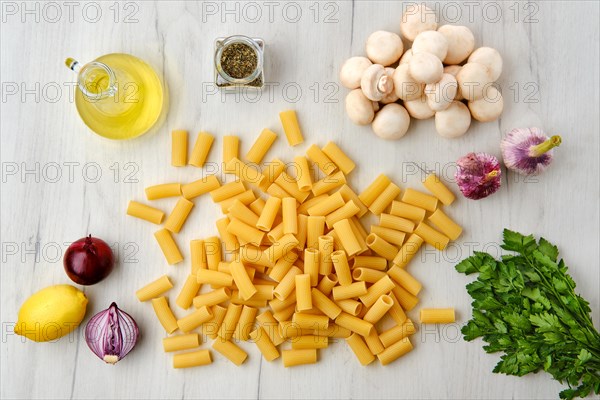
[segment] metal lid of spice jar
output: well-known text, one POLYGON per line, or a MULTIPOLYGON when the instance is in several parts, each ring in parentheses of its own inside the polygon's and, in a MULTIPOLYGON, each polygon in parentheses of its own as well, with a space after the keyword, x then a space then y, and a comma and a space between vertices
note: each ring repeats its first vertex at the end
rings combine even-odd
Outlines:
POLYGON ((215 53, 214 57, 215 73, 215 84, 221 88, 254 88, 259 89, 264 86, 263 60, 264 50, 264 43, 262 39, 258 38, 252 38, 241 35, 236 35, 224 38, 217 38, 215 42, 215 53))

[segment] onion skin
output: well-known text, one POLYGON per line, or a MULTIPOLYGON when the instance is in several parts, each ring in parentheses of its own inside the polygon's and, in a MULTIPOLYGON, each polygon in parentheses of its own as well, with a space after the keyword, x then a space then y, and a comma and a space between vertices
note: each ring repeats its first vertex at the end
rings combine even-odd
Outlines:
POLYGON ((114 266, 114 258, 113 253, 109 245, 101 239, 95 238, 90 235, 89 236, 78 240, 71 244, 65 253, 63 260, 63 264, 66 272, 70 279, 78 284, 85 285, 92 285, 98 283, 109 275, 114 266))
POLYGON ((492 155, 484 153, 469 153, 457 161, 457 170, 455 176, 455 180, 464 196, 473 200, 478 200, 486 197, 496 192, 501 187, 501 172, 500 165, 497 158, 492 155))

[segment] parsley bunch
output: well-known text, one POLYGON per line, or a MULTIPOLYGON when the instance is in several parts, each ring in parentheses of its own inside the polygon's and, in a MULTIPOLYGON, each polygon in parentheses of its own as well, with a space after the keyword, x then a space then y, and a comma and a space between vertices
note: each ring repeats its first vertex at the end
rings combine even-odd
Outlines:
POLYGON ((472 319, 461 329, 465 340, 470 341, 480 337, 487 343, 483 348, 487 353, 505 352, 492 372, 520 376, 543 369, 557 380, 568 384, 570 388, 559 392, 562 399, 572 399, 577 396, 584 397, 593 392, 597 395, 600 391, 600 335, 591 321, 589 303, 574 292, 576 284, 567 273, 567 268, 562 259, 558 261, 558 248, 541 237, 538 243, 532 235, 527 236, 505 229, 502 248, 518 254, 503 256, 501 261, 495 260, 490 254, 478 252, 456 265, 456 271, 467 274, 478 273, 478 279, 465 287, 473 299, 472 319))

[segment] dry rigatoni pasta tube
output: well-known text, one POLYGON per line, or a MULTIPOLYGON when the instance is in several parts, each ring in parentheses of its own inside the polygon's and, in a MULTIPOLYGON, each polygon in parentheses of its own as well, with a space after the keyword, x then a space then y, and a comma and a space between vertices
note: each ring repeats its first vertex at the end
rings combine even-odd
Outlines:
MULTIPOLYGON (((352 223, 354 227, 354 229, 353 229, 355 233, 359 233, 355 236, 363 238, 364 240, 368 236, 368 232, 367 232, 358 218, 357 215, 356 215, 349 219, 352 223)), ((366 244, 365 245, 365 249, 367 249, 366 244)))
POLYGON ((405 270, 396 265, 395 265, 389 269, 388 274, 395 282, 399 284, 410 293, 417 297, 423 285, 405 270))
POLYGON ((241 313, 234 333, 233 338, 237 340, 248 341, 250 333, 254 328, 254 324, 258 308, 251 307, 246 305, 244 305, 241 313))
POLYGON ((182 185, 179 183, 167 183, 163 184, 155 185, 145 188, 145 192, 147 200, 153 200, 170 197, 179 197, 182 193, 182 185))
POLYGON ((225 287, 221 287, 210 292, 201 294, 193 298, 193 304, 195 308, 199 308, 203 306, 207 306, 210 307, 215 305, 220 304, 228 300, 231 296, 231 290, 225 287))
POLYGON ((265 178, 260 169, 256 166, 247 164, 240 160, 236 156, 227 162, 226 166, 226 170, 230 173, 232 173, 239 177, 242 181, 259 186, 265 178))
POLYGON ((381 295, 373 305, 367 312, 363 318, 364 320, 375 324, 390 310, 393 305, 393 300, 390 296, 386 295, 381 295))
POLYGON ((304 202, 309 195, 310 195, 310 191, 302 191, 299 189, 297 180, 289 176, 286 172, 282 172, 279 176, 275 181, 283 190, 293 197, 300 203, 304 202))
POLYGON ((240 305, 244 306, 248 306, 257 308, 266 307, 267 303, 267 300, 255 300, 254 298, 248 299, 250 300, 245 300, 240 297, 239 291, 235 290, 234 290, 230 299, 231 303, 240 305))
POLYGON ((241 261, 234 261, 230 264, 231 274, 235 283, 239 290, 241 297, 245 300, 249 300, 257 291, 244 266, 241 261))
POLYGON ((317 349, 294 349, 290 350, 283 350, 281 354, 282 354, 282 358, 284 367, 291 367, 301 365, 309 364, 313 364, 317 362, 317 349))
POLYGON ((309 274, 299 274, 295 276, 295 288, 297 301, 296 308, 299 311, 305 311, 309 310, 313 308, 311 293, 311 278, 309 274))
POLYGON ((189 164, 198 167, 202 167, 206 161, 211 148, 214 141, 214 136, 206 132, 199 132, 195 143, 190 156, 189 164))
POLYGON ((197 282, 197 276, 191 274, 187 278, 181 291, 176 299, 176 304, 180 307, 184 309, 188 309, 192 305, 194 297, 196 296, 201 286, 201 284, 197 282))
POLYGON ((270 130, 265 128, 261 132, 247 153, 245 157, 248 161, 256 164, 260 164, 268 151, 274 142, 277 138, 277 134, 270 130))
POLYGON ((266 162, 262 172, 265 177, 261 183, 260 189, 264 191, 267 187, 275 181, 275 180, 281 173, 285 168, 285 163, 279 159, 275 157, 272 161, 266 162))
POLYGON ((420 310, 420 322, 423 323, 441 324, 454 323, 455 321, 455 312, 454 308, 424 308, 420 310))
POLYGON ((306 158, 302 156, 298 156, 294 158, 294 163, 296 164, 297 172, 297 182, 299 190, 305 192, 309 192, 312 187, 312 180, 311 171, 306 158))
POLYGON ((220 327, 226 315, 227 308, 223 307, 219 305, 216 305, 210 308, 213 313, 213 318, 202 325, 201 328, 202 335, 205 335, 211 339, 215 339, 220 329, 220 327))
POLYGON ((231 341, 227 340, 220 340, 218 337, 213 343, 212 348, 224 356, 236 365, 239 366, 247 359, 247 353, 231 341))
POLYGON ((306 150, 306 155, 312 162, 316 164, 321 171, 326 175, 330 175, 338 170, 337 166, 317 145, 313 144, 306 150))
POLYGON ((256 200, 256 196, 253 191, 249 189, 237 195, 231 197, 219 203, 220 206, 223 213, 227 213, 228 209, 232 205, 234 201, 238 200, 243 203, 241 204, 248 205, 256 200))
POLYGON ((258 328, 250 333, 250 338, 256 345, 259 349, 265 360, 272 361, 276 359, 280 356, 279 352, 277 348, 271 341, 269 337, 262 327, 258 327, 258 328))
POLYGON ((273 311, 277 312, 287 308, 293 305, 295 305, 296 301, 296 296, 295 292, 292 292, 288 297, 282 300, 275 298, 269 302, 269 305, 273 311))
POLYGON ((228 210, 230 217, 236 218, 245 223, 252 226, 256 226, 260 216, 257 215, 245 205, 238 199, 235 199, 231 205, 228 210))
POLYGON ((352 225, 349 219, 342 219, 333 225, 333 230, 337 235, 342 246, 347 254, 351 257, 361 252, 362 251, 362 247, 352 228, 352 225))
POLYGON ((225 246, 225 252, 233 252, 239 249, 240 245, 238 240, 236 236, 226 231, 230 221, 228 217, 223 217, 225 218, 218 219, 215 224, 219 233, 221 239, 225 246))
POLYGON ((257 215, 260 216, 263 211, 265 206, 266 206, 266 201, 259 197, 247 206, 257 215))
POLYGON ((429 226, 422 221, 415 229, 414 233, 418 235, 427 243, 437 249, 441 251, 445 249, 448 244, 450 239, 445 235, 429 226))
POLYGON ((327 193, 336 188, 346 184, 346 178, 342 171, 338 171, 314 183, 311 190, 314 196, 318 196, 327 193))
POLYGON ((294 250, 298 243, 298 241, 293 234, 286 234, 278 240, 272 245, 264 251, 268 258, 271 262, 275 262, 289 253, 294 250))
POLYGON ((233 281, 233 277, 229 274, 213 270, 205 269, 200 269, 197 273, 197 282, 203 284, 207 284, 224 287, 228 287, 232 285, 233 281))
POLYGON ((365 295, 367 292, 367 287, 365 282, 356 282, 349 285, 343 286, 337 286, 333 288, 333 297, 335 301, 354 298, 365 295))
POLYGON ((393 289, 393 294, 395 299, 401 306, 403 310, 407 311, 411 311, 415 307, 418 302, 418 298, 399 285, 395 285, 393 289))
POLYGON ((382 213, 380 217, 379 225, 383 227, 405 232, 411 232, 414 230, 415 224, 410 220, 390 214, 382 213))
POLYGON ((372 256, 356 256, 353 260, 352 265, 352 269, 361 268, 361 267, 373 269, 381 271, 385 270, 387 267, 387 261, 384 257, 372 256))
POLYGON ((371 334, 365 337, 364 338, 367 345, 372 354, 376 355, 379 354, 384 351, 385 348, 379 338, 379 336, 376 330, 374 329, 371 333, 371 334))
POLYGON ((297 210, 298 214, 301 214, 308 215, 308 209, 321 202, 324 201, 329 198, 329 194, 323 194, 318 196, 312 197, 306 200, 298 206, 297 210))
POLYGON ((199 366, 208 365, 212 363, 211 355, 209 350, 200 350, 198 351, 176 354, 173 357, 173 368, 179 369, 180 368, 187 368, 199 366))
POLYGON ((177 320, 177 324, 182 332, 187 333, 195 329, 204 323, 212 319, 213 315, 211 309, 205 306, 203 306, 184 317, 177 320))
POLYGON ((340 285, 345 286, 351 285, 353 281, 352 276, 350 269, 345 251, 334 251, 331 255, 332 262, 338 278, 340 285))
POLYGON ((280 209, 281 205, 281 199, 277 197, 271 196, 267 200, 257 223, 256 222, 256 227, 262 231, 270 231, 272 227, 274 221, 280 209))
POLYGON ((327 296, 330 294, 334 286, 338 284, 338 279, 336 275, 334 274, 329 274, 327 275, 322 277, 318 285, 317 284, 317 289, 327 296))
POLYGON ((399 324, 381 333, 379 337, 382 343, 386 348, 399 341, 415 333, 416 329, 414 323, 410 319, 406 319, 404 323, 399 324))
POLYGON ((373 202, 369 207, 369 209, 373 214, 378 215, 382 213, 392 202, 395 199, 399 196, 401 190, 398 186, 393 183, 390 183, 373 202))
POLYGON ((280 119, 287 139, 290 146, 295 146, 299 144, 303 143, 304 139, 298 122, 296 114, 294 110, 287 110, 279 113, 280 119))
POLYGON ((156 315, 159 321, 167 333, 170 334, 174 332, 178 329, 178 325, 177 320, 169 306, 167 298, 163 296, 164 297, 160 297, 152 299, 152 305, 156 315))
POLYGON ((326 216, 326 223, 329 229, 332 229, 335 224, 341 220, 348 219, 357 214, 361 210, 353 201, 349 201, 348 203, 336 210, 326 216))
POLYGON ((320 258, 319 251, 315 249, 311 248, 306 248, 304 251, 304 273, 309 275, 310 279, 310 285, 313 287, 317 286, 318 282, 319 270, 319 262, 320 258))
POLYGON ((373 283, 384 277, 386 274, 386 272, 364 267, 359 267, 352 270, 352 278, 357 281, 362 281, 370 283, 373 283))
POLYGON ((264 281, 269 283, 260 284, 256 282, 263 282, 263 280, 255 279, 253 282, 257 291, 257 292, 252 298, 256 300, 274 300, 274 292, 273 294, 274 289, 277 284, 276 282, 264 281))
POLYGON ((386 241, 376 234, 372 233, 367 236, 366 241, 368 247, 380 256, 385 258, 386 260, 390 261, 394 259, 398 252, 398 248, 386 241))
POLYGON ((274 346, 277 346, 286 340, 281 336, 279 329, 279 323, 274 317, 271 311, 268 310, 256 316, 256 320, 260 323, 261 328, 266 332, 274 346))
POLYGON ((393 320, 398 324, 402 324, 403 322, 407 320, 407 316, 399 302, 396 298, 393 292, 388 295, 392 298, 393 302, 392 306, 388 312, 388 313, 393 320))
POLYGON ((286 274, 275 288, 274 291, 274 295, 277 299, 282 300, 289 296, 293 292, 295 288, 295 276, 303 273, 298 267, 292 266, 286 274))
POLYGON ((340 307, 342 311, 347 313, 353 316, 357 316, 362 313, 363 308, 363 304, 355 300, 350 299, 346 299, 344 300, 340 300, 336 301, 336 304, 340 307))
POLYGON ((199 333, 191 333, 162 338, 164 352, 171 352, 190 349, 199 347, 201 343, 201 339, 199 333))
POLYGON ((414 233, 409 236, 409 237, 404 245, 400 249, 393 261, 393 264, 398 266, 401 268, 405 268, 406 266, 418 251, 424 240, 418 235, 414 233))
POLYGON ((154 235, 169 265, 173 265, 183 261, 183 256, 180 251, 169 230, 166 229, 162 229, 154 233, 154 235))
POLYGON ((272 183, 267 189, 266 191, 270 196, 277 197, 281 199, 282 199, 291 195, 288 193, 276 183, 272 183))
POLYGON ((375 356, 371 352, 363 339, 360 335, 354 333, 347 338, 346 337, 346 341, 357 358, 360 363, 364 366, 368 365, 375 360, 375 356))
POLYGON ((274 265, 268 258, 264 252, 260 247, 253 246, 248 244, 240 248, 239 253, 240 258, 242 262, 251 264, 255 265, 259 265, 267 267, 273 267, 274 265))
POLYGON ((423 185, 436 197, 445 205, 450 205, 455 199, 454 194, 449 190, 447 186, 443 184, 441 180, 434 174, 429 174, 423 182, 423 185))
MULTIPOLYGON (((218 272, 221 272, 226 273, 232 275, 231 269, 231 265, 235 262, 239 262, 239 258, 235 257, 237 258, 234 261, 230 262, 220 262, 218 268, 218 272)), ((252 281, 257 270, 251 267, 245 267, 246 272, 252 281)))
POLYGON ((291 197, 286 197, 282 199, 282 212, 284 235, 289 234, 296 235, 298 231, 296 207, 297 203, 295 198, 291 197))
POLYGON ((318 349, 327 348, 329 343, 328 338, 324 336, 308 335, 304 335, 295 338, 291 340, 292 345, 292 349, 318 349))
POLYGON ((410 188, 404 192, 402 198, 402 202, 425 209, 425 210, 433 212, 437 207, 438 203, 438 199, 435 197, 410 188))
POLYGON ((181 186, 181 192, 184 197, 189 200, 215 190, 220 187, 220 183, 216 176, 212 175, 208 175, 208 176, 181 186))
POLYGON ((227 311, 218 331, 217 336, 224 340, 230 340, 232 337, 242 312, 243 306, 238 304, 230 303, 227 308, 227 311))
POLYGON ((382 365, 387 365, 407 353, 411 351, 413 347, 408 337, 406 337, 386 348, 384 351, 377 355, 379 360, 382 365))
POLYGON ((355 163, 338 147, 335 143, 330 141, 321 149, 338 167, 340 171, 347 175, 356 167, 355 163))
POLYGON ((239 145, 240 141, 238 136, 231 135, 227 135, 223 137, 223 155, 222 153, 223 160, 223 164, 225 167, 225 172, 233 172, 227 170, 226 166, 229 161, 234 158, 239 158, 239 145))
POLYGON ((161 224, 164 217, 164 212, 156 208, 134 201, 129 201, 126 213, 131 216, 145 220, 155 224, 161 224))
POLYGON ((268 275, 270 278, 277 282, 281 282, 281 281, 285 276, 291 268, 298 258, 298 255, 294 252, 289 252, 283 257, 278 260, 275 265, 271 270, 268 275))
POLYGON ((318 237, 318 246, 320 258, 319 263, 319 271, 320 275, 327 275, 331 273, 333 266, 331 258, 331 254, 334 250, 334 242, 331 236, 326 235, 318 237))
POLYGON ((364 205, 357 195, 349 186, 345 184, 335 193, 340 193, 345 203, 346 202, 353 201, 359 208, 359 212, 356 214, 359 218, 368 212, 368 207, 364 205))
POLYGON ((260 246, 263 240, 265 233, 259 230, 253 226, 247 224, 235 218, 231 218, 226 231, 236 236, 237 236, 239 241, 243 241, 246 243, 250 243, 256 246, 260 246))
POLYGON ((406 233, 401 231, 376 225, 371 225, 371 233, 376 234, 391 244, 398 247, 402 246, 404 242, 405 236, 406 238, 406 233))
POLYGON ((306 247, 309 248, 318 249, 319 245, 319 237, 324 235, 325 217, 323 216, 309 216, 307 222, 307 238, 306 247))
POLYGON ((426 214, 426 210, 422 208, 409 204, 399 201, 394 200, 390 208, 390 214, 417 222, 417 223, 423 220, 426 214))
POLYGON ((157 297, 169 290, 174 286, 167 275, 163 275, 163 276, 152 282, 143 287, 136 292, 136 296, 139 301, 143 302, 157 297))
POLYGON ((343 312, 334 320, 336 324, 358 334, 362 336, 367 336, 374 330, 374 326, 370 323, 359 318, 343 312))
POLYGON ((165 222, 165 228, 174 233, 179 233, 183 225, 187 219, 191 211, 194 206, 194 203, 182 197, 177 201, 177 202, 174 208, 171 213, 167 218, 165 222))
POLYGON ((389 276, 386 275, 369 287, 367 293, 359 297, 360 301, 367 307, 371 307, 377 300, 381 296, 390 293, 396 286, 396 285, 389 276))
POLYGON ((295 312, 292 317, 292 321, 298 328, 303 329, 327 329, 329 322, 329 318, 325 315, 320 315, 301 313, 295 312))
POLYGON ((188 132, 184 130, 173 130, 172 135, 171 165, 177 167, 181 167, 187 165, 187 154, 188 136, 188 132))
POLYGON ((298 241, 296 248, 297 250, 302 251, 306 246, 307 236, 307 232, 308 216, 299 214, 297 217, 297 222, 298 228, 297 233, 295 236, 298 241))
POLYGON ((213 202, 217 203, 225 200, 239 194, 243 193, 246 189, 243 182, 239 181, 234 181, 221 186, 214 190, 210 191, 211 199, 212 197, 213 202))
POLYGON ((359 198, 364 205, 368 207, 375 201, 388 186, 392 182, 385 174, 380 174, 363 192, 359 194, 359 198))
POLYGON ((213 271, 217 271, 219 262, 223 261, 222 260, 221 242, 219 237, 214 236, 204 239, 204 249, 206 257, 207 263, 207 268, 213 271))
POLYGON ((312 334, 318 336, 325 336, 333 338, 342 338, 344 339, 349 337, 353 333, 346 328, 341 327, 331 321, 327 329, 322 329, 312 330, 312 334))
POLYGON ((446 215, 442 210, 438 208, 435 212, 432 213, 428 220, 434 224, 441 232, 452 240, 456 240, 460 236, 462 232, 462 228, 446 215))
POLYGON ((309 208, 307 211, 310 216, 326 216, 331 213, 338 209, 346 204, 341 193, 337 192, 322 201, 309 208))
POLYGON ((337 318, 342 311, 342 309, 334 302, 317 289, 313 287, 311 294, 312 300, 312 304, 330 318, 333 319, 337 318))

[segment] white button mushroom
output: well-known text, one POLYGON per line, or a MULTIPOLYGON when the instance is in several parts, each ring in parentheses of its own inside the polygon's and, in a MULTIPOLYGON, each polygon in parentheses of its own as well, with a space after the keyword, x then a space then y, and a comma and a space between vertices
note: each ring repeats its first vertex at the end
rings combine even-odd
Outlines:
POLYGON ((366 69, 361 78, 361 88, 365 96, 372 101, 379 101, 393 90, 393 81, 386 73, 385 68, 379 64, 374 64, 366 69))
POLYGON ((402 64, 409 63, 411 58, 412 58, 412 49, 408 49, 402 56, 399 62, 399 64, 402 64))
POLYGON ((437 31, 425 31, 416 36, 414 41, 411 49, 412 49, 413 54, 424 53, 430 53, 438 57, 442 61, 446 58, 448 50, 448 41, 444 35, 437 31))
POLYGON ((372 128, 376 135, 384 139, 391 140, 399 139, 405 135, 410 125, 410 116, 404 107, 396 103, 392 103, 384 106, 376 115, 372 124, 372 128))
POLYGON ((416 82, 409 72, 409 64, 400 64, 395 70, 393 76, 393 82, 395 94, 404 101, 418 99, 422 96, 425 86, 424 84, 416 82))
POLYGON ((439 81, 443 74, 443 65, 439 58, 430 53, 422 53, 416 54, 414 52, 409 64, 409 71, 411 76, 419 83, 434 83, 439 81))
POLYGON ((447 56, 442 60, 446 64, 461 64, 473 51, 475 43, 475 39, 473 34, 469 28, 465 26, 451 25, 443 25, 436 30, 443 35, 447 39, 448 47, 447 56))
POLYGON ((354 89, 347 95, 345 100, 346 112, 351 121, 355 124, 360 125, 367 125, 372 122, 375 114, 374 106, 373 102, 366 97, 360 89, 354 89))
POLYGON ((412 4, 407 5, 406 10, 402 16, 400 27, 401 34, 409 41, 414 41, 418 34, 422 32, 431 30, 434 31, 437 29, 437 19, 434 11, 422 4, 410 3, 412 4))
MULTIPOLYGON (((444 67, 444 71, 445 75, 447 73, 454 76, 455 77, 462 67, 463 66, 457 65, 449 65, 444 67)), ((460 89, 457 89, 456 94, 454 99, 457 100, 462 100, 463 98, 460 89)))
MULTIPOLYGON (((397 101, 398 101, 399 97, 396 95, 395 90, 391 90, 391 92, 386 95, 381 99, 381 103, 386 104, 393 103, 397 101)), ((386 75, 388 76, 389 80, 393 82, 393 77, 395 70, 395 69, 390 67, 386 67, 385 70, 386 75)))
POLYGON ((431 109, 427 103, 427 97, 423 95, 419 98, 414 100, 404 101, 403 105, 406 109, 411 117, 417 119, 421 120, 428 119, 434 116, 435 112, 431 109))
POLYGON ((452 74, 443 74, 442 79, 436 83, 427 84, 425 88, 425 93, 427 97, 427 101, 430 108, 435 111, 441 111, 447 109, 454 100, 458 87, 456 79, 452 74))
POLYGON ((503 99, 501 93, 492 85, 487 87, 483 97, 480 99, 474 101, 470 101, 468 104, 472 117, 476 120, 482 122, 490 122, 499 118, 503 110, 503 99))
POLYGON ((482 64, 473 62, 474 63, 469 62, 463 66, 456 76, 461 93, 464 98, 470 101, 476 100, 482 97, 485 89, 488 86, 493 82, 491 75, 490 69, 486 66, 482 64))
POLYGON ((360 87, 361 79, 364 72, 372 63, 368 58, 364 57, 360 57, 352 57, 345 61, 340 70, 339 78, 341 84, 345 87, 349 89, 355 89, 360 87))
POLYGON ((463 135, 469 128, 471 121, 471 115, 467 106, 458 101, 453 101, 451 105, 445 110, 436 112, 435 117, 435 122, 436 130, 440 136, 447 138, 455 138, 463 135))
POLYGON ((399 60, 403 52, 403 43, 399 35, 395 33, 386 31, 375 31, 368 37, 365 48, 368 58, 374 63, 386 66, 393 64, 399 60))
POLYGON ((490 47, 482 47, 477 49, 469 56, 468 63, 478 63, 482 64, 486 66, 490 69, 491 76, 491 80, 495 82, 500 76, 502 71, 503 63, 502 58, 498 51, 490 47))

